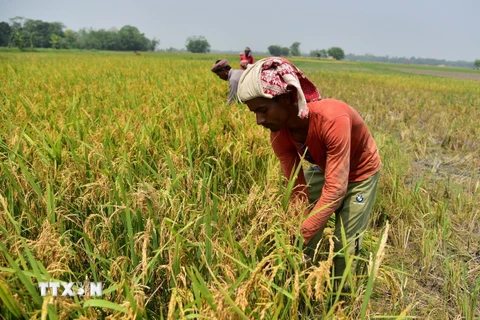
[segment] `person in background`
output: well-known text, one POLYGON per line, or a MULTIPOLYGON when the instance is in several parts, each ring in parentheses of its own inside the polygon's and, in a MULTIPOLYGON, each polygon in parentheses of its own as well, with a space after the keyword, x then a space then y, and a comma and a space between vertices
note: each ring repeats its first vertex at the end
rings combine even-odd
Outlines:
POLYGON ((238 70, 232 69, 227 60, 226 59, 216 60, 211 70, 213 72, 221 79, 229 82, 229 93, 227 99, 227 103, 230 104, 236 100, 237 96, 237 92, 239 80, 244 70, 238 70))
POLYGON ((239 81, 238 97, 241 102, 246 103, 251 112, 255 113, 257 124, 263 126, 271 131, 270 138, 273 151, 279 159, 284 176, 288 179, 292 178, 300 165, 291 197, 297 201, 309 201, 309 205, 302 220, 301 232, 303 236, 304 251, 309 260, 314 262, 317 245, 322 238, 323 231, 330 217, 335 213, 335 226, 334 249, 336 253, 334 260, 334 275, 337 285, 346 268, 345 252, 351 255, 357 255, 368 225, 376 195, 381 163, 376 144, 365 123, 357 111, 344 102, 333 99, 322 99, 316 87, 299 69, 286 59, 278 57, 271 57, 260 60, 243 73, 239 81), (304 172, 301 165, 302 158, 313 164, 304 172), (346 230, 346 244, 342 240, 342 229, 346 230))
POLYGON ((240 62, 240 66, 242 70, 246 70, 251 64, 249 64, 247 60, 241 60, 240 62))
POLYGON ((240 56, 240 67, 244 70, 246 69, 249 64, 254 64, 254 60, 253 56, 249 47, 246 47, 243 53, 241 51, 240 56))

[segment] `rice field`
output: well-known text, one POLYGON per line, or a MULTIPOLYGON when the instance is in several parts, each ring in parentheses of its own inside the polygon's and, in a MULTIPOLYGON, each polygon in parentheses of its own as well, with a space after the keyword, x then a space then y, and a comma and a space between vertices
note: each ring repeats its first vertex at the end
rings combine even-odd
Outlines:
MULTIPOLYGON (((268 131, 256 125, 254 116, 244 104, 225 105, 228 84, 210 72, 211 64, 221 56, 184 54, 42 51, 24 53, 0 51, 0 319, 480 319, 480 86, 474 81, 409 74, 367 63, 293 60, 319 88, 322 96, 343 100, 357 109, 364 118, 377 143, 383 163, 377 201, 361 253, 359 273, 347 272, 342 279, 348 291, 334 290, 329 269, 333 258, 330 232, 324 233, 323 260, 318 266, 305 267, 299 243, 290 243, 291 236, 300 234, 298 214, 304 209, 288 206, 289 188, 269 144, 268 131), (103 282, 103 296, 40 296, 39 281, 103 282)), ((238 57, 230 56, 234 68, 238 57)))

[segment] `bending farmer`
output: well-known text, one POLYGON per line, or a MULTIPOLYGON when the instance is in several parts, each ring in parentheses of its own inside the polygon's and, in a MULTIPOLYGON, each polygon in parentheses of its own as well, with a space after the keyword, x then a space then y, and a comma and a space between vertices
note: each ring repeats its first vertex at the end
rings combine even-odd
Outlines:
POLYGON ((304 172, 301 168, 296 179, 292 197, 306 200, 307 196, 313 208, 308 214, 308 218, 303 221, 301 230, 306 254, 313 258, 316 246, 322 237, 323 230, 330 217, 335 213, 335 248, 334 271, 335 277, 341 277, 345 269, 344 249, 350 254, 357 254, 370 218, 375 198, 381 163, 376 144, 360 115, 351 107, 344 102, 332 99, 322 99, 315 85, 307 79, 303 73, 287 60, 277 57, 270 57, 258 61, 244 72, 239 83, 238 94, 239 100, 247 104, 249 109, 256 114, 257 124, 263 126, 271 131, 270 138, 273 149, 280 162, 284 176, 290 178, 301 163, 301 156, 314 165, 304 172), (347 243, 342 243, 341 228, 345 230, 347 243))

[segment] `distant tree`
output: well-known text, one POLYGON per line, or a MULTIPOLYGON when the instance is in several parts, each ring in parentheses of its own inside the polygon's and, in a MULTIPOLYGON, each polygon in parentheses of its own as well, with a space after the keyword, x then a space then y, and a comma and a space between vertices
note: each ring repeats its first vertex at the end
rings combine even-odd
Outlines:
POLYGON ((148 50, 149 40, 142 34, 141 34, 137 28, 132 26, 127 25, 123 27, 118 31, 119 42, 121 46, 121 50, 132 51, 144 51, 148 50))
POLYGON ((0 47, 4 47, 8 46, 11 35, 11 28, 9 24, 5 22, 0 22, 0 47))
POLYGON ((474 61, 474 66, 475 64, 476 68, 480 68, 480 59, 478 59, 474 61))
POLYGON ((282 47, 281 50, 281 55, 284 56, 289 56, 290 54, 290 48, 286 47, 282 47))
POLYGON ((19 49, 19 50, 23 51, 24 49, 24 45, 25 39, 24 34, 20 31, 22 30, 18 30, 13 33, 13 37, 12 38, 14 43, 19 49))
POLYGON ((328 55, 333 57, 333 58, 337 60, 340 60, 344 59, 345 55, 344 50, 338 47, 332 47, 328 49, 328 55))
POLYGON ((320 50, 317 49, 315 50, 310 51, 310 56, 312 57, 323 58, 327 58, 328 56, 327 50, 324 49, 320 50))
POLYGON ((52 47, 51 40, 51 36, 54 34, 62 38, 65 36, 63 30, 65 27, 63 23, 57 22, 46 22, 39 20, 34 20, 28 19, 23 23, 23 28, 29 38, 31 47, 42 48, 48 48, 52 47))
POLYGON ((28 41, 30 47, 32 51, 36 47, 50 47, 49 41, 50 37, 48 36, 46 40, 47 45, 44 42, 44 37, 48 32, 48 25, 43 23, 43 21, 39 20, 34 20, 26 19, 23 25, 23 31, 28 41))
POLYGON ((290 47, 290 52, 292 56, 299 56, 301 55, 300 48, 300 42, 294 42, 290 47))
POLYGON ((90 50, 94 49, 99 50, 101 47, 101 42, 97 37, 96 38, 95 31, 91 29, 89 30, 83 28, 78 31, 77 36, 76 47, 79 49, 83 49, 90 50))
POLYGON ((289 56, 290 52, 290 48, 286 47, 282 47, 278 45, 272 45, 268 47, 268 49, 269 53, 273 56, 289 56))
POLYGON ((160 40, 159 40, 155 38, 151 40, 150 41, 148 50, 151 51, 155 51, 156 47, 160 44, 160 40))
POLYGON ((26 19, 23 17, 17 16, 13 18, 8 19, 11 21, 11 25, 12 33, 19 30, 23 28, 23 21, 26 19))
POLYGON ((50 42, 53 49, 59 49, 61 47, 62 39, 61 37, 55 34, 53 34, 52 33, 50 42))
POLYGON ((65 26, 60 22, 46 22, 39 20, 26 19, 22 17, 10 18, 11 24, 0 22, 0 46, 5 45, 15 45, 21 50, 29 46, 32 50, 35 48, 60 48, 71 49, 73 48, 95 50, 116 50, 143 51, 154 50, 159 43, 157 39, 150 40, 135 27, 127 25, 118 30, 116 28, 95 30, 80 29, 78 32, 68 29, 64 31, 65 26))
POLYGON ((18 16, 10 19, 11 23, 11 45, 17 46, 21 51, 23 51, 24 45, 28 37, 24 30, 23 26, 23 22, 25 18, 18 16))
POLYGON ((186 46, 187 50, 193 53, 206 53, 210 52, 210 45, 206 38, 202 36, 191 36, 187 38, 185 46, 186 46))
POLYGON ((77 47, 78 36, 77 32, 74 31, 70 29, 66 29, 68 30, 65 30, 65 37, 63 42, 62 45, 63 48, 69 49, 77 47))
POLYGON ((275 45, 270 45, 268 48, 269 53, 273 56, 281 56, 282 52, 282 50, 281 46, 275 45))
POLYGON ((321 50, 319 50, 320 56, 322 58, 326 58, 328 57, 328 53, 327 50, 323 49, 321 50))
POLYGON ((96 38, 99 42, 100 47, 96 49, 103 50, 143 50, 139 48, 144 46, 142 37, 138 31, 132 30, 122 33, 121 33, 116 30, 112 30, 108 31, 104 29, 101 29, 96 31, 91 31, 91 36, 96 38))
POLYGON ((30 46, 30 50, 33 51, 35 47, 36 47, 34 43, 36 42, 34 40, 36 33, 35 31, 26 31, 26 32, 28 36, 30 46))

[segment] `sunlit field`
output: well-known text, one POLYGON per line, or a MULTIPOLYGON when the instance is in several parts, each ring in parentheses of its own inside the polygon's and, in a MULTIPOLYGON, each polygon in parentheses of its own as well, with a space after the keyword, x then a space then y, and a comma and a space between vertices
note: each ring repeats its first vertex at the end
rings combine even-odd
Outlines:
MULTIPOLYGON (((380 149, 382 168, 376 205, 364 243, 356 276, 350 271, 342 278, 346 291, 333 290, 330 268, 334 254, 330 251, 331 232, 324 233, 322 263, 308 268, 302 262, 302 250, 290 241, 292 235, 298 235, 302 208, 288 208, 288 187, 269 143, 269 132, 256 124, 254 116, 244 104, 225 105, 229 85, 209 71, 214 61, 222 56, 208 55, 151 53, 53 52, 0 52, 0 319, 399 319, 480 319, 480 82, 405 73, 391 69, 396 65, 293 59, 318 87, 323 97, 341 99, 357 109, 364 118, 380 149), (39 281, 103 282, 103 296, 40 296, 39 281)), ((237 68, 238 56, 230 56, 233 67, 237 68)))

